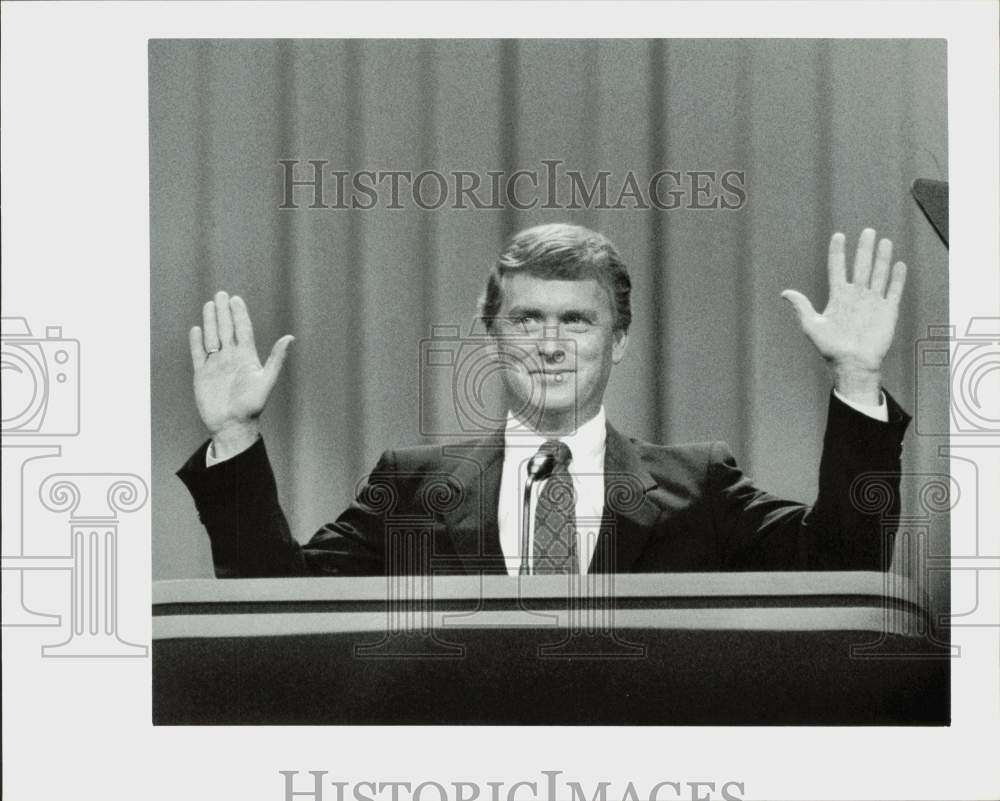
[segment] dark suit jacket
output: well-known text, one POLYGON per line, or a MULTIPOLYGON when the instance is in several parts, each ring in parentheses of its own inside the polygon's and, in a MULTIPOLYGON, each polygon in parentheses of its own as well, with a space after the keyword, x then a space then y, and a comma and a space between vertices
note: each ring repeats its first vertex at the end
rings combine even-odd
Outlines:
MULTIPOLYGON (((607 425, 605 513, 590 572, 656 572, 757 570, 882 570, 888 567, 898 511, 901 442, 910 418, 887 393, 889 423, 876 422, 831 396, 820 469, 818 498, 813 506, 782 500, 756 488, 741 471, 724 442, 664 447, 627 438, 607 425)), ((216 574, 220 577, 506 572, 499 543, 497 510, 504 441, 500 431, 482 439, 453 445, 409 448, 384 453, 352 504, 337 520, 322 527, 304 547, 293 538, 278 502, 275 481, 262 440, 235 457, 206 469, 206 441, 178 473, 192 494, 211 541, 216 574)))

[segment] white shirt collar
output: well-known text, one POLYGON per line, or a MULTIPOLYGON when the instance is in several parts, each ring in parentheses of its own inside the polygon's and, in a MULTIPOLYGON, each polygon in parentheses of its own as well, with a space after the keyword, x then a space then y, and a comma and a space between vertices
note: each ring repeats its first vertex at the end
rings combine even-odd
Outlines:
POLYGON ((603 404, 595 416, 583 424, 573 433, 554 437, 546 437, 528 429, 514 417, 512 413, 508 412, 504 433, 506 449, 528 449, 537 450, 547 439, 558 439, 566 444, 573 455, 570 470, 587 465, 589 470, 595 467, 602 470, 602 465, 606 439, 606 416, 603 404))

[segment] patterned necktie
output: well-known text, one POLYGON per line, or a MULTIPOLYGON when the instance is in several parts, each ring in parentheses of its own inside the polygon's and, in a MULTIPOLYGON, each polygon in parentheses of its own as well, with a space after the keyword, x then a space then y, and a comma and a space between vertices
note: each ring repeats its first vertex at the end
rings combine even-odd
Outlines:
POLYGON ((551 440, 541 447, 546 450, 552 448, 555 453, 556 463, 552 473, 543 485, 536 504, 533 551, 533 573, 538 575, 579 573, 577 553, 577 534, 575 522, 576 497, 568 467, 573 455, 564 443, 551 440))

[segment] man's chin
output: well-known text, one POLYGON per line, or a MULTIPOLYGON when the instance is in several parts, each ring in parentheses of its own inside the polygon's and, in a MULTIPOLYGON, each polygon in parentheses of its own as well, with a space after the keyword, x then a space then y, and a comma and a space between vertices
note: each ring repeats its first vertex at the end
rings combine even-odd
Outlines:
POLYGON ((508 407, 518 419, 535 429, 545 421, 566 421, 573 422, 578 418, 577 390, 574 374, 568 374, 558 382, 550 378, 546 378, 539 382, 534 375, 519 375, 520 381, 507 383, 508 407))
POLYGON ((574 402, 570 401, 563 403, 554 403, 550 402, 543 405, 523 405, 519 408, 516 404, 510 407, 517 419, 534 430, 552 430, 575 429, 578 418, 578 411, 574 402))

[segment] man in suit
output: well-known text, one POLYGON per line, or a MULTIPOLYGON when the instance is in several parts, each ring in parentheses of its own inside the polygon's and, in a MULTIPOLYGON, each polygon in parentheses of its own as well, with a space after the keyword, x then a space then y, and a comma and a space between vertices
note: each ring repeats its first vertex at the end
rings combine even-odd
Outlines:
POLYGON ((797 291, 782 293, 797 311, 803 330, 829 365, 833 381, 816 503, 811 507, 779 499, 753 487, 723 443, 664 447, 627 438, 606 421, 602 399, 614 366, 624 358, 631 319, 629 274, 613 244, 602 235, 578 226, 559 224, 534 227, 514 236, 489 276, 481 311, 501 365, 508 415, 503 428, 467 443, 386 451, 350 507, 301 546, 289 532, 257 422, 279 374, 292 336, 279 338, 265 364, 259 364, 246 305, 220 291, 203 309, 203 327, 190 330, 196 402, 211 436, 179 472, 208 531, 218 577, 506 572, 553 573, 814 569, 882 570, 891 556, 892 534, 882 523, 899 509, 872 511, 861 498, 864 476, 877 474, 897 499, 901 441, 910 418, 881 387, 881 363, 892 341, 906 266, 891 263, 892 243, 866 228, 859 238, 851 278, 847 274, 843 234, 831 237, 828 261, 830 298, 822 315, 797 291), (521 524, 527 474, 542 467, 528 495, 527 534, 521 524))

